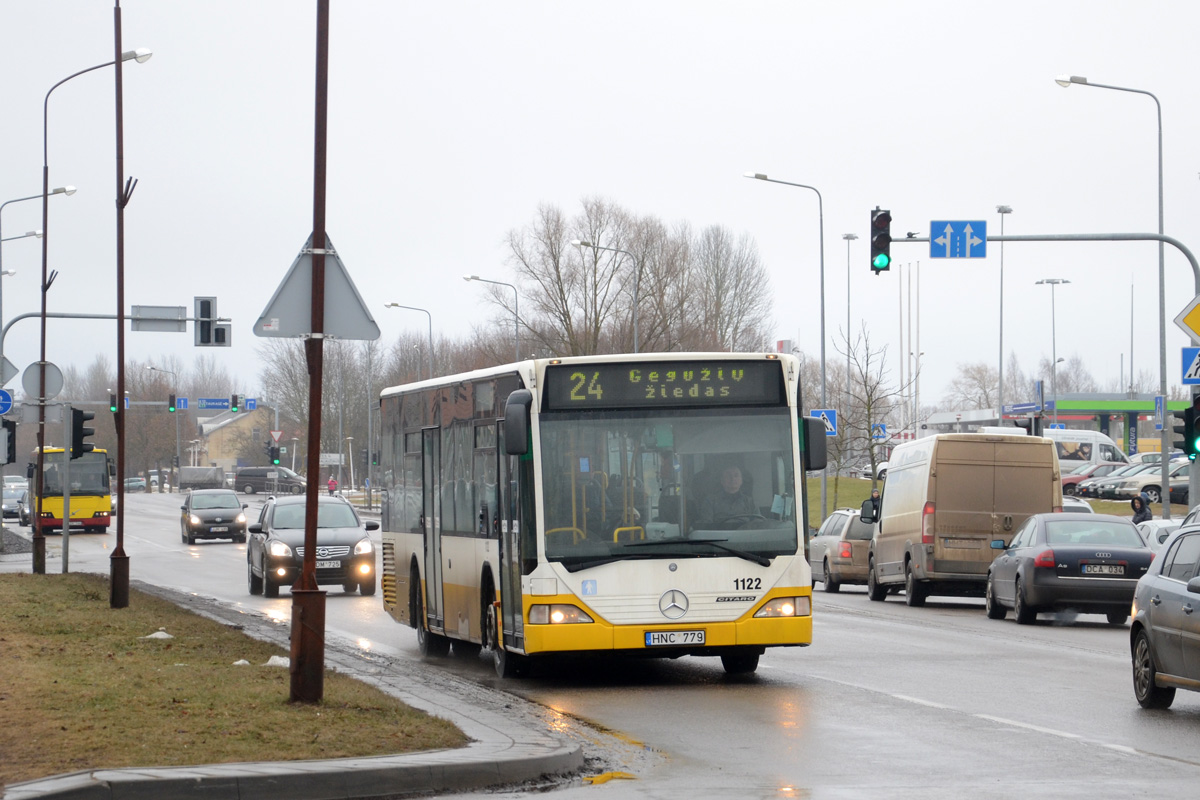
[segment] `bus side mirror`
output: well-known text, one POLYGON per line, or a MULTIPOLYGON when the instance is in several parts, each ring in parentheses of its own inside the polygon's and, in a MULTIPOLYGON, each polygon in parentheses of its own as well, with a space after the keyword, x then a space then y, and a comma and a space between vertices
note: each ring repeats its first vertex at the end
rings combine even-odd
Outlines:
POLYGON ((504 425, 505 451, 508 455, 526 455, 529 451, 530 419, 530 408, 532 404, 532 393, 526 389, 518 389, 511 393, 506 402, 504 425))
POLYGON ((801 417, 802 429, 801 454, 805 471, 817 471, 825 469, 827 462, 827 453, 825 423, 822 419, 813 417, 801 417))

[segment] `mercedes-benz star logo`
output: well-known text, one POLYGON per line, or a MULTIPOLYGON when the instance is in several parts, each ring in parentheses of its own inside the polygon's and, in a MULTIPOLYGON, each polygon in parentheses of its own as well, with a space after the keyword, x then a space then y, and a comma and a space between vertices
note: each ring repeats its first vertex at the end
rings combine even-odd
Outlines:
POLYGON ((660 612, 666 617, 670 619, 679 619, 687 613, 689 602, 687 596, 681 591, 673 589, 663 594, 658 603, 660 612))

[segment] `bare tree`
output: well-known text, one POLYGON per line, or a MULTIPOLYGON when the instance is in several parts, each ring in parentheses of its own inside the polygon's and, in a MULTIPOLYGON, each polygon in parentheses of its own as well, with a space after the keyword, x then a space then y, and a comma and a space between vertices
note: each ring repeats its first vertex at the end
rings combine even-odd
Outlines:
POLYGON ((754 349, 762 345, 762 331, 767 323, 771 306, 769 277, 758 255, 757 247, 746 234, 735 240, 727 229, 714 225, 704 229, 693 246, 695 282, 701 305, 696 311, 702 327, 698 344, 702 349, 721 350, 754 349))
POLYGON ((958 364, 958 374, 952 379, 945 402, 953 409, 988 409, 995 408, 996 392, 999 380, 997 370, 985 363, 958 364))
POLYGON ((864 454, 870 463, 873 485, 878 466, 882 461, 878 448, 885 443, 875 438, 878 425, 887 425, 894 415, 898 399, 907 391, 908 385, 891 386, 888 382, 887 345, 877 350, 873 349, 865 322, 859 335, 853 343, 843 339, 839 352, 844 356, 849 355, 850 373, 846 397, 846 408, 839 413, 839 431, 844 433, 848 440, 844 446, 848 453, 852 448, 864 454))

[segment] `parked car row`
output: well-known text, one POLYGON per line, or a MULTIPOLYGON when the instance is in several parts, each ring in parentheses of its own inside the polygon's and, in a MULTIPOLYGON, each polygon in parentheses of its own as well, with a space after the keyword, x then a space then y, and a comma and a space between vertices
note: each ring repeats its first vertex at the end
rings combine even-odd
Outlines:
MULTIPOLYGON (((1103 476, 1086 478, 1074 483, 1074 492, 1077 496, 1102 499, 1130 499, 1144 493, 1150 503, 1160 503, 1162 498, 1161 463, 1149 463, 1147 464, 1132 464, 1120 469, 1114 470, 1103 476)), ((1190 469, 1190 461, 1171 462, 1169 475, 1172 480, 1179 478, 1187 479, 1190 469)))

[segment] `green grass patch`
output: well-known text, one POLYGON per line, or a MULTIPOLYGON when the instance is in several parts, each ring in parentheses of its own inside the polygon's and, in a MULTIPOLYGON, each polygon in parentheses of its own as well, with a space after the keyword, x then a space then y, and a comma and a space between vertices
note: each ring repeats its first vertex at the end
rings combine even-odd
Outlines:
POLYGON ((449 722, 426 715, 371 686, 327 669, 322 703, 289 704, 290 674, 286 668, 264 666, 271 656, 288 656, 285 650, 131 588, 126 609, 110 609, 108 578, 90 574, 42 575, 0 574, 0 728, 0 785, 87 769, 337 758, 388 754, 462 746, 467 738, 449 722), (161 629, 175 637, 170 639, 144 638, 161 629), (244 658, 250 666, 233 666, 244 658))

